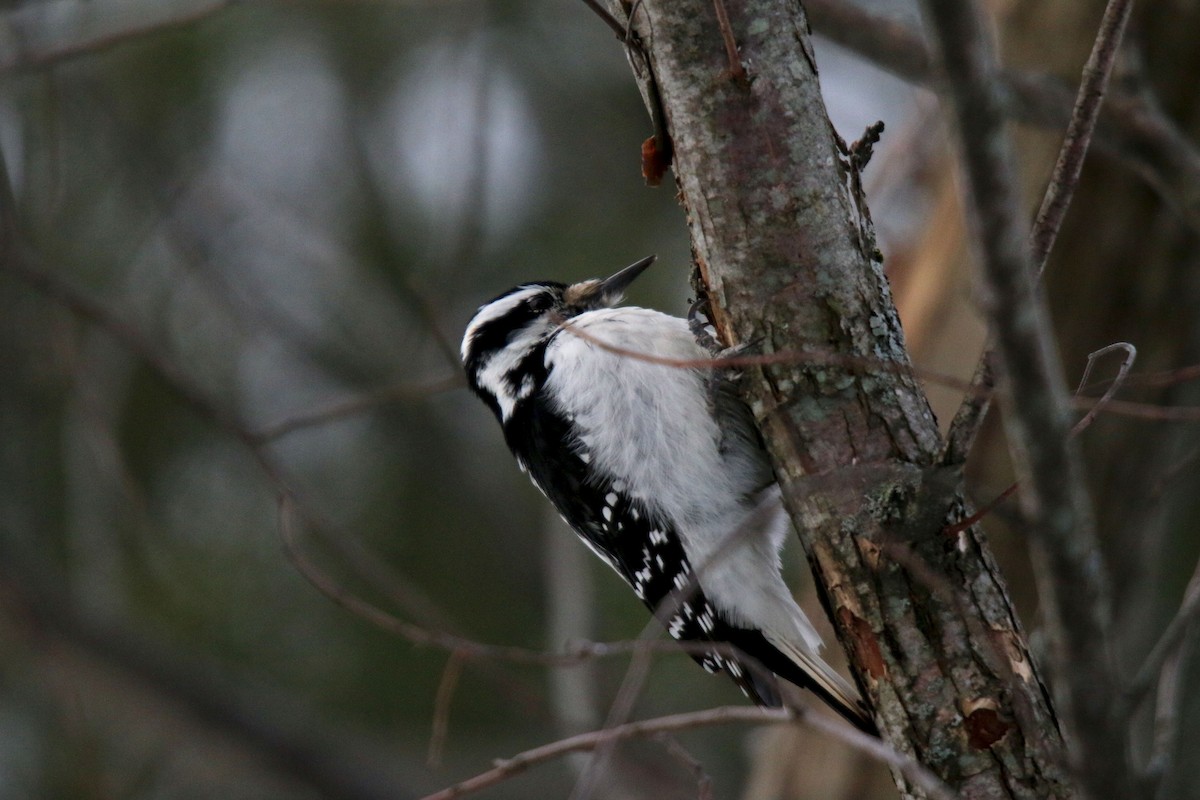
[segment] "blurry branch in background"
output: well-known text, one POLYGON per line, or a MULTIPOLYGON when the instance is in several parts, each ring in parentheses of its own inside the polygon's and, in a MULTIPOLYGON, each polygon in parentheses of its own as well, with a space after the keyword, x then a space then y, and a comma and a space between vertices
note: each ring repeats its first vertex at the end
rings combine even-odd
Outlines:
POLYGON ((441 766, 445 743, 448 734, 450 707, 462 673, 464 658, 460 652, 454 651, 448 657, 435 695, 433 717, 429 745, 427 751, 426 763, 432 770, 441 766))
MULTIPOLYGON (((1100 113, 1095 142, 1102 150, 1126 164, 1145 179, 1194 230, 1200 231, 1200 150, 1158 106, 1150 86, 1139 86, 1136 93, 1124 89, 1108 99, 1100 113)), ((844 0, 806 0, 805 5, 817 33, 905 80, 930 87, 936 79, 932 56, 920 32, 892 19, 863 10, 844 0)), ((1005 69, 995 70, 1001 113, 1026 124, 1062 129, 1079 114, 1070 85, 1054 76, 1005 69)), ((1107 12, 1100 31, 1106 47, 1120 41, 1119 23, 1131 4, 1121 0, 1116 10, 1107 12)), ((1094 61, 1090 61, 1083 88, 1091 103, 1098 85, 1090 80, 1099 76, 1094 61)), ((1112 55, 1101 47, 1098 56, 1112 55)))
POLYGON ((998 91, 993 79, 998 69, 987 26, 977 3, 954 0, 925 0, 923 5, 939 42, 943 75, 953 100, 961 163, 967 176, 966 207, 977 228, 978 245, 990 298, 987 308, 1006 398, 1004 421, 1021 481, 1024 517, 1033 541, 1039 595, 1046 608, 1058 709, 1070 734, 1069 749, 1075 776, 1093 798, 1128 796, 1127 737, 1123 726, 1113 724, 1110 714, 1118 689, 1107 636, 1112 617, 1109 578, 1101 561, 1078 450, 1070 444, 1065 411, 1068 401, 1043 295, 1038 290, 1018 196, 1012 145, 1004 131, 998 91))
MULTIPOLYGON (((731 647, 709 643, 661 641, 648 638, 661 632, 656 619, 649 623, 638 640, 608 643, 582 642, 558 652, 539 652, 517 647, 486 645, 406 623, 355 597, 313 567, 297 549, 291 517, 296 513, 288 495, 280 498, 280 532, 292 560, 300 572, 324 594, 354 614, 417 644, 436 645, 452 652, 443 680, 444 693, 440 690, 431 754, 439 755, 447 724, 441 717, 464 661, 493 658, 546 666, 566 666, 592 659, 629 653, 634 656, 604 729, 590 733, 569 737, 503 761, 495 769, 429 797, 448 798, 485 788, 546 760, 577 751, 606 750, 621 739, 736 721, 800 721, 898 769, 933 797, 953 797, 947 788, 922 765, 880 740, 857 731, 845 723, 796 707, 777 711, 740 707, 677 715, 649 721, 615 724, 628 716, 643 683, 651 656, 656 653, 720 653, 737 656, 747 668, 760 670, 764 668, 731 647)), ((590 786, 585 772, 577 789, 586 797, 590 786)), ((674 600, 679 603, 688 595, 682 594, 674 600)))
POLYGON ((1200 563, 1197 563, 1185 591, 1181 605, 1176 614, 1170 621, 1126 688, 1122 700, 1123 718, 1131 714, 1141 700, 1156 686, 1173 655, 1178 652, 1188 634, 1200 618, 1200 563))
MULTIPOLYGON (((596 614, 594 581, 587 549, 578 545, 574 535, 549 504, 543 511, 542 541, 544 545, 543 572, 546 589, 547 645, 554 648, 561 643, 592 639, 596 614)), ((557 730, 562 735, 574 734, 594 727, 600 721, 595 688, 599 685, 594 668, 588 663, 574 669, 553 671, 549 677, 549 693, 557 730)))
POLYGON ((279 774, 310 785, 326 797, 348 800, 381 800, 413 795, 413 791, 400 783, 394 755, 378 744, 357 738, 348 732, 324 727, 318 716, 304 712, 298 699, 271 687, 249 685, 244 676, 233 682, 214 665, 205 665, 194 652, 180 658, 173 648, 126 628, 94 622, 76 610, 57 582, 33 578, 35 570, 6 552, 0 560, 0 613, 30 641, 34 651, 60 665, 62 658, 51 652, 61 645, 112 666, 136 680, 137 688, 157 695, 221 735, 244 744, 279 774))
MULTIPOLYGON (((113 314, 52 274, 30 268, 21 258, 6 258, 2 268, 93 324, 100 326, 151 367, 192 410, 247 446, 280 495, 280 533, 296 568, 320 591, 356 615, 415 644, 434 645, 453 653, 455 678, 463 660, 493 659, 543 665, 567 665, 587 659, 633 652, 678 652, 689 649, 676 643, 644 640, 606 644, 585 642, 557 654, 519 648, 483 644, 401 620, 356 597, 312 566, 299 550, 291 522, 299 499, 287 478, 265 450, 261 438, 217 406, 147 340, 113 314)), ((796 717, 894 765, 923 785, 931 779, 920 766, 878 741, 840 724, 797 710, 796 717)), ((681 728, 677 717, 661 725, 631 723, 547 746, 552 755, 598 746, 611 740, 681 728)), ((730 721, 719 713, 716 718, 697 722, 695 716, 683 715, 686 727, 730 721)), ((17 244, 12 226, 6 225, 5 249, 10 255, 16 252, 17 244)), ((763 713, 755 709, 739 708, 733 718, 741 714, 758 719, 763 713)), ((931 784, 931 794, 948 797, 943 789, 931 784)), ((343 795, 331 792, 331 796, 375 796, 364 793, 343 795)), ((445 707, 451 692, 447 690, 439 709, 445 707)), ((436 742, 444 735, 443 720, 436 742)))
MULTIPOLYGON (((419 386, 393 388, 292 418, 259 431, 253 431, 214 404, 179 369, 136 330, 100 304, 51 273, 29 267, 9 221, 4 224, 3 250, 6 256, 0 269, 17 277, 83 319, 103 329, 152 369, 194 412, 246 446, 275 488, 292 504, 298 497, 264 445, 293 431, 362 412, 378 404, 419 397, 458 386, 462 378, 454 377, 419 386)), ((437 645, 451 652, 462 651, 474 657, 488 657, 520 663, 571 664, 581 659, 629 651, 619 643, 582 645, 555 654, 521 648, 487 645, 399 621, 349 595, 345 590, 326 580, 301 556, 292 541, 290 550, 303 574, 334 601, 417 644, 437 645)), ((625 355, 679 368, 746 366, 752 364, 829 360, 833 354, 783 353, 694 361, 662 359, 600 343, 625 355)), ((1158 420, 1200 421, 1200 408, 1176 408, 1112 400, 1107 403, 1108 411, 1158 420)), ((1200 378, 1200 368, 1187 368, 1143 377, 1150 386, 1200 378)), ((925 373, 926 379, 937 379, 949 385, 963 387, 962 380, 925 373)), ((1078 404, 1086 409, 1098 402, 1084 397, 1078 404)), ((5 218, 12 208, 11 198, 3 203, 5 218)), ((887 369, 895 365, 877 362, 870 366, 887 369)), ((360 568, 368 559, 356 558, 360 568)), ((587 333, 571 329, 577 335, 588 337, 587 333)), ((344 542, 341 537, 329 537, 336 541, 344 542)))
POLYGON ((1200 563, 1197 563, 1186 589, 1182 604, 1117 702, 1116 724, 1125 725, 1147 694, 1155 688, 1154 723, 1151 751, 1146 763, 1136 776, 1139 795, 1153 797, 1170 768, 1179 737, 1179 722, 1181 669, 1200 629, 1200 563))
MULTIPOLYGON (((1072 399, 1075 409, 1086 408, 1086 412, 1070 431, 1071 439, 1081 434, 1101 412, 1105 411, 1112 402, 1112 398, 1127 380, 1129 371, 1136 357, 1136 348, 1128 343, 1121 342, 1110 345, 1090 354, 1082 379, 1072 399), (1119 349, 1125 350, 1126 356, 1119 369, 1117 378, 1108 383, 1107 389, 1100 399, 1081 398, 1080 394, 1087 385, 1087 379, 1096 359, 1102 355, 1119 349)), ((1012 496, 1020 486, 1019 482, 1014 482, 1005 490, 963 519, 945 528, 943 534, 949 536, 956 535, 987 517, 1002 503, 1012 496)), ((964 416, 964 408, 973 412, 980 405, 975 401, 976 396, 969 392, 953 422, 959 422, 964 416)), ((980 371, 986 370, 990 381, 992 354, 990 350, 985 352, 977 369, 977 377, 980 371)), ((1179 410, 1200 412, 1200 409, 1174 409, 1179 410)), ((984 404, 989 399, 985 397, 984 404)))
MULTIPOLYGON (((1101 112, 1102 104, 1132 6, 1132 0, 1110 0, 1105 12, 1087 64, 1061 148, 1038 213, 1029 236, 1033 264, 1040 280, 1068 209, 1078 187, 1083 164, 1101 112)), ((964 464, 986 415, 995 383, 992 343, 990 336, 971 381, 971 387, 951 422, 942 456, 943 464, 964 464)), ((1080 423, 1080 431, 1094 418, 1097 405, 1080 423)), ((1133 356, 1122 368, 1119 379, 1126 377, 1133 356)), ((1108 349, 1093 354, 1088 363, 1089 372, 1094 358, 1108 349)), ((1110 400, 1115 391, 1105 392, 1104 401, 1110 400)), ((1087 378, 1086 372, 1077 395, 1087 378)))
POLYGON ((658 742, 695 777, 697 784, 697 800, 714 800, 714 795, 712 787, 712 780, 701 763, 668 732, 662 732, 652 737, 658 742))
POLYGON ((1088 354, 1087 363, 1075 394, 1077 398, 1085 387, 1097 359, 1109 353, 1123 350, 1126 354, 1119 367, 1117 376, 1109 385, 1103 394, 1079 421, 1071 428, 1071 437, 1078 435, 1091 425, 1099 413, 1111 402, 1113 397, 1122 387, 1137 356, 1136 346, 1126 342, 1117 342, 1088 354))
POLYGON ((289 417, 283 420, 252 432, 252 436, 259 444, 267 444, 300 430, 317 427, 346 418, 356 416, 393 403, 425 398, 465 386, 465 380, 460 372, 428 383, 389 387, 373 392, 357 394, 353 397, 289 417))
MULTIPOLYGON (((160 0, 138 0, 134 2, 56 0, 46 3, 26 5, 0 14, 6 35, 0 42, 0 72, 36 70, 198 22, 239 5, 250 5, 259 0, 197 0, 165 3, 160 0)), ((1159 108, 1149 85, 1141 85, 1135 91, 1123 90, 1106 102, 1096 134, 1097 145, 1142 176, 1194 230, 1200 230, 1200 151, 1159 108)), ((931 85, 934 79, 931 56, 920 31, 889 18, 863 10, 845 0, 809 0, 804 4, 818 33, 912 84, 931 85)), ((1065 82, 1051 76, 1003 69, 997 74, 1003 113, 1019 121, 1043 127, 1061 128, 1071 120, 1072 90, 1065 82)), ((327 0, 331 4, 380 2, 376 0, 327 0)))
POLYGON ((1048 257, 1053 248, 1066 213, 1077 189, 1084 161, 1093 135, 1132 8, 1132 0, 1109 0, 1088 60, 1085 66, 1064 141, 1031 233, 1032 262, 1039 279, 1044 272, 1048 257))
POLYGON ((648 737, 705 727, 738 723, 760 724, 799 723, 812 728, 897 769, 930 797, 939 800, 950 800, 956 796, 930 772, 914 760, 899 753, 881 740, 858 731, 842 721, 829 719, 802 709, 771 709, 737 706, 728 706, 637 721, 571 737, 529 750, 507 759, 500 759, 492 769, 426 797, 422 800, 448 800, 493 786, 530 768, 572 752, 595 750, 629 738, 648 737))
POLYGON ((108 49, 130 41, 199 22, 244 0, 190 0, 186 2, 155 0, 135 0, 131 2, 88 2, 84 0, 48 0, 48 2, 24 5, 6 10, 3 15, 3 38, 0 42, 0 72, 46 68, 67 60, 108 49))

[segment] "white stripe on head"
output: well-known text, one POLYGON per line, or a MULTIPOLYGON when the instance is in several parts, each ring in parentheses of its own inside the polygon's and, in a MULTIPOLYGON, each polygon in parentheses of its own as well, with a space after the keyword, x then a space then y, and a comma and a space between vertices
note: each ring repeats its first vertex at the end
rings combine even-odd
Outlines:
POLYGON ((527 397, 531 394, 534 387, 532 380, 522 381, 519 386, 512 387, 510 378, 533 349, 538 346, 545 334, 544 326, 536 320, 519 331, 503 349, 493 353, 484 364, 477 377, 478 386, 492 395, 500 408, 502 421, 508 421, 518 401, 527 397))
POLYGON ((468 353, 469 345, 480 328, 504 316, 512 311, 523 302, 541 292, 545 291, 545 287, 537 286, 527 286, 519 289, 492 302, 480 307, 468 325, 461 344, 461 358, 465 363, 468 353))

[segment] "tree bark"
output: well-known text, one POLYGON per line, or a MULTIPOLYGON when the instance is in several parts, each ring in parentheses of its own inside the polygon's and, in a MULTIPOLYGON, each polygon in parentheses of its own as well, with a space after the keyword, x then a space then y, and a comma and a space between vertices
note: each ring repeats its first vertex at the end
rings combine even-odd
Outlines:
MULTIPOLYGON (((673 146, 678 189, 688 217, 695 261, 713 305, 714 321, 728 343, 753 343, 756 352, 809 355, 747 372, 746 391, 773 458, 785 499, 857 678, 876 709, 883 735, 968 798, 1074 797, 1061 737, 1001 577, 977 528, 947 536, 945 529, 964 515, 961 469, 939 465, 941 441, 925 396, 913 374, 864 205, 852 187, 855 169, 826 116, 803 8, 793 0, 724 4, 730 21, 724 35, 713 0, 643 0, 632 25, 648 52, 651 74, 638 75, 646 98, 660 97, 673 146), (741 67, 726 45, 731 37, 741 67)), ((622 20, 629 8, 612 6, 622 20)))

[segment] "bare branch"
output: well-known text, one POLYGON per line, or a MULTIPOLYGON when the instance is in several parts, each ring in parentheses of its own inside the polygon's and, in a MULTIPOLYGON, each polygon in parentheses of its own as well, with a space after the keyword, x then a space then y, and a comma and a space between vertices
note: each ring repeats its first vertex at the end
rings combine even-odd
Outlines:
MULTIPOLYGON (((1193 230, 1200 230, 1200 150, 1150 98, 1126 93, 1115 93, 1101 110, 1094 140, 1100 149, 1122 161, 1146 181, 1193 230)), ((861 9, 844 0, 807 0, 805 5, 819 34, 910 82, 927 85, 935 83, 931 55, 920 32, 903 23, 861 9)), ((1062 129, 1074 117, 1072 88, 1059 79, 1042 74, 998 69, 995 74, 1002 114, 1027 124, 1062 129)))
MULTIPOLYGON (((1105 413, 1156 421, 1169 422, 1200 422, 1200 407, 1192 406, 1166 406, 1148 403, 1110 399, 1104 402, 1102 411, 1105 413)), ((1076 398, 1071 401, 1074 408, 1086 410, 1100 406, 1101 399, 1085 398, 1076 398)))
POLYGON ((590 751, 625 739, 651 737, 662 734, 735 723, 761 724, 800 723, 832 736, 861 752, 896 768, 933 798, 951 800, 955 794, 920 764, 901 754, 880 740, 862 733, 845 724, 802 710, 753 708, 727 706, 633 722, 567 738, 520 753, 510 758, 497 761, 492 769, 426 797, 421 800, 449 800, 493 786, 533 767, 572 752, 590 751))
POLYGON ((1037 215, 1032 236, 1032 262, 1039 278, 1044 271, 1046 263, 1078 184, 1083 165, 1100 112, 1118 50, 1133 6, 1132 0, 1109 0, 1092 50, 1083 71, 1083 79, 1078 91, 1069 126, 1041 206, 1037 215))
MULTIPOLYGON (((521 664, 554 667, 572 666, 586 660, 641 653, 682 653, 703 655, 713 653, 737 659, 747 668, 769 675, 763 666, 735 648, 724 643, 659 641, 648 637, 659 634, 661 627, 656 621, 646 625, 640 639, 608 642, 578 642, 561 650, 537 650, 515 646, 489 644, 415 624, 401 619, 358 597, 313 564, 304 554, 297 539, 295 518, 303 512, 293 495, 284 488, 279 497, 279 532, 287 557, 300 574, 322 594, 339 606, 363 620, 416 645, 434 647, 459 656, 464 660, 495 660, 521 664)), ((686 586, 663 601, 671 609, 688 596, 686 586)))
POLYGON ((0 72, 38 69, 84 55, 105 50, 139 38, 196 23, 234 5, 239 0, 195 0, 192 4, 170 3, 159 0, 142 0, 138 2, 106 3, 104 11, 98 11, 95 4, 78 0, 54 0, 54 2, 25 5, 4 13, 5 45, 0 51, 0 72))
POLYGON ((1170 621, 1126 688, 1124 694, 1125 715, 1131 712, 1147 693, 1154 687, 1168 660, 1178 649, 1190 628, 1200 617, 1200 562, 1198 562, 1188 583, 1179 609, 1170 621))
POLYGON ((460 651, 453 651, 447 660, 435 696, 433 721, 426 762, 430 768, 440 767, 448 730, 449 709, 463 669, 464 657, 460 651))
POLYGON ((739 56, 738 47, 731 26, 728 13, 722 0, 713 0, 716 15, 729 66, 729 75, 733 80, 745 83, 747 79, 747 74, 739 56))
POLYGON ((587 5, 616 35, 619 40, 623 42, 627 40, 627 26, 618 21, 612 14, 610 14, 598 0, 581 0, 587 5))
POLYGON ((1077 396, 1086 385, 1095 362, 1098 358, 1108 353, 1118 350, 1124 350, 1126 355, 1119 368, 1118 374, 1095 405, 1076 424, 1071 431, 1072 436, 1077 435, 1086 429, 1096 417, 1112 399, 1116 392, 1122 387, 1137 356, 1137 350, 1131 343, 1119 342, 1100 349, 1089 354, 1087 364, 1076 392, 1077 396))
MULTIPOLYGON (((1132 0, 1110 0, 1107 7, 1078 91, 1065 137, 1030 236, 1033 263, 1040 278, 1079 181, 1083 163, 1101 110, 1104 95, 1132 5, 1132 0)), ((971 387, 950 426, 942 464, 963 464, 986 416, 994 383, 994 364, 990 353, 992 346, 990 337, 971 381, 971 387)))
POLYGON ((460 372, 447 377, 426 383, 394 386, 331 404, 325 407, 300 413, 254 432, 253 439, 265 445, 299 430, 320 426, 366 412, 384 405, 416 399, 422 399, 464 386, 465 382, 460 372))
MULTIPOLYGON (((303 703, 274 687, 248 685, 244 677, 233 683, 225 670, 194 653, 182 659, 172 647, 123 626, 101 624, 79 611, 61 591, 61 583, 30 579, 37 571, 15 562, 8 552, 0 560, 0 612, 27 629, 38 646, 59 642, 112 666, 135 681, 139 689, 152 692, 209 729, 235 742, 264 761, 277 774, 297 779, 314 788, 321 797, 381 800, 412 795, 398 773, 394 754, 348 732, 330 730, 303 713, 303 703)), ((56 662, 62 661, 60 654, 52 656, 56 662)))
POLYGON ((1043 298, 1036 290, 1020 210, 1011 145, 1005 133, 995 77, 998 68, 977 2, 958 0, 925 0, 923 5, 939 42, 944 75, 954 101, 962 161, 968 180, 968 208, 977 228, 989 300, 988 307, 1007 403, 1005 421, 1024 489, 1020 497, 1044 567, 1038 570, 1039 588, 1051 626, 1062 716, 1079 743, 1071 751, 1076 773, 1092 797, 1126 796, 1125 732, 1108 719, 1115 685, 1107 644, 1110 604, 1107 575, 1101 563, 1076 448, 1071 444, 1066 422, 1067 396, 1043 298))
MULTIPOLYGON (((1157 695, 1156 699, 1151 754, 1140 777, 1147 789, 1156 789, 1170 769, 1178 743, 1180 728, 1179 720, 1181 668, 1185 660, 1187 648, 1185 644, 1167 658, 1159 675, 1157 695)), ((1151 796, 1154 791, 1147 791, 1145 796, 1151 796)))
POLYGON ((993 357, 990 336, 960 405, 949 427, 944 447, 939 459, 941 464, 948 466, 959 466, 965 464, 990 407, 995 385, 993 357))
POLYGON ((702 763, 697 759, 674 737, 664 731, 653 738, 663 744, 669 754, 673 756, 691 772, 697 783, 697 800, 715 800, 712 785, 712 780, 705 770, 702 763))
MULTIPOLYGON (((1135 373, 1128 376, 1125 384, 1130 387, 1142 387, 1159 388, 1168 387, 1200 379, 1200 365, 1192 365, 1168 370, 1146 373, 1135 373)), ((1099 381, 1082 388, 1095 388, 1106 387, 1110 381, 1099 381)))
POLYGON ((970 392, 969 382, 948 374, 887 360, 877 356, 853 355, 827 350, 781 350, 769 353, 751 353, 705 358, 683 359, 656 355, 616 345, 606 341, 564 319, 561 323, 564 330, 608 352, 652 364, 681 369, 697 369, 730 370, 777 365, 837 366, 867 374, 907 375, 914 374, 923 380, 970 392))
MULTIPOLYGON (((112 5, 112 13, 96 14, 93 4, 75 0, 58 0, 54 3, 28 4, 4 13, 4 29, 15 32, 0 50, 0 72, 46 68, 60 62, 100 52, 130 41, 197 23, 239 4, 241 0, 196 0, 194 5, 147 0, 112 5), (86 20, 99 20, 92 28, 82 22, 86 20)), ((1200 156, 1194 144, 1152 103, 1133 96, 1117 95, 1102 113, 1096 140, 1101 149, 1125 161, 1195 229, 1200 230, 1200 156)), ((907 25, 860 9, 845 0, 809 0, 805 5, 819 33, 910 82, 929 85, 933 80, 930 55, 920 34, 907 25)), ((1024 122, 1045 127, 1062 127, 1070 117, 1071 89, 1060 81, 1033 73, 1004 72, 998 77, 1002 81, 1005 113, 1024 122)), ((584 0, 624 42, 625 26, 613 18, 597 0, 584 0)), ((670 152, 669 140, 659 134, 666 130, 660 119, 654 121, 660 152, 670 152)))

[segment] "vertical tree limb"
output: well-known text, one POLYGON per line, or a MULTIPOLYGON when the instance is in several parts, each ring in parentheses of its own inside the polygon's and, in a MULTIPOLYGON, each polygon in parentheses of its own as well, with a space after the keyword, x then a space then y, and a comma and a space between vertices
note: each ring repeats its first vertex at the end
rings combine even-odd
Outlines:
POLYGON ((829 352, 846 357, 845 366, 780 363, 747 372, 746 391, 775 462, 784 496, 857 676, 876 708, 884 735, 899 749, 912 754, 965 797, 1072 797, 1058 730, 1001 579, 979 531, 969 528, 946 538, 943 528, 963 517, 961 472, 937 465, 941 442, 924 394, 913 375, 865 209, 853 192, 853 167, 825 114, 804 9, 792 0, 766 0, 725 5, 747 81, 732 79, 720 25, 709 0, 643 0, 633 25, 645 46, 675 146, 677 184, 687 213, 696 265, 712 301, 714 322, 729 343, 751 343, 765 352, 829 352), (883 553, 884 542, 900 541, 949 591, 936 591, 883 553), (865 360, 899 368, 872 370, 860 366, 865 360))
POLYGON ((962 161, 968 180, 967 206, 977 231, 986 289, 985 307, 994 333, 1005 425, 1021 479, 1022 508, 1034 540, 1039 590, 1052 634, 1060 712, 1079 743, 1070 751, 1077 776, 1091 797, 1128 797, 1124 732, 1110 720, 1115 687, 1107 644, 1109 600, 1106 573, 1101 562, 1077 449, 1070 439, 1068 396, 1043 297, 1037 289, 1015 182, 1012 147, 1005 132, 995 77, 998 69, 977 3, 960 0, 925 0, 924 6, 939 43, 945 78, 954 101, 962 161))

